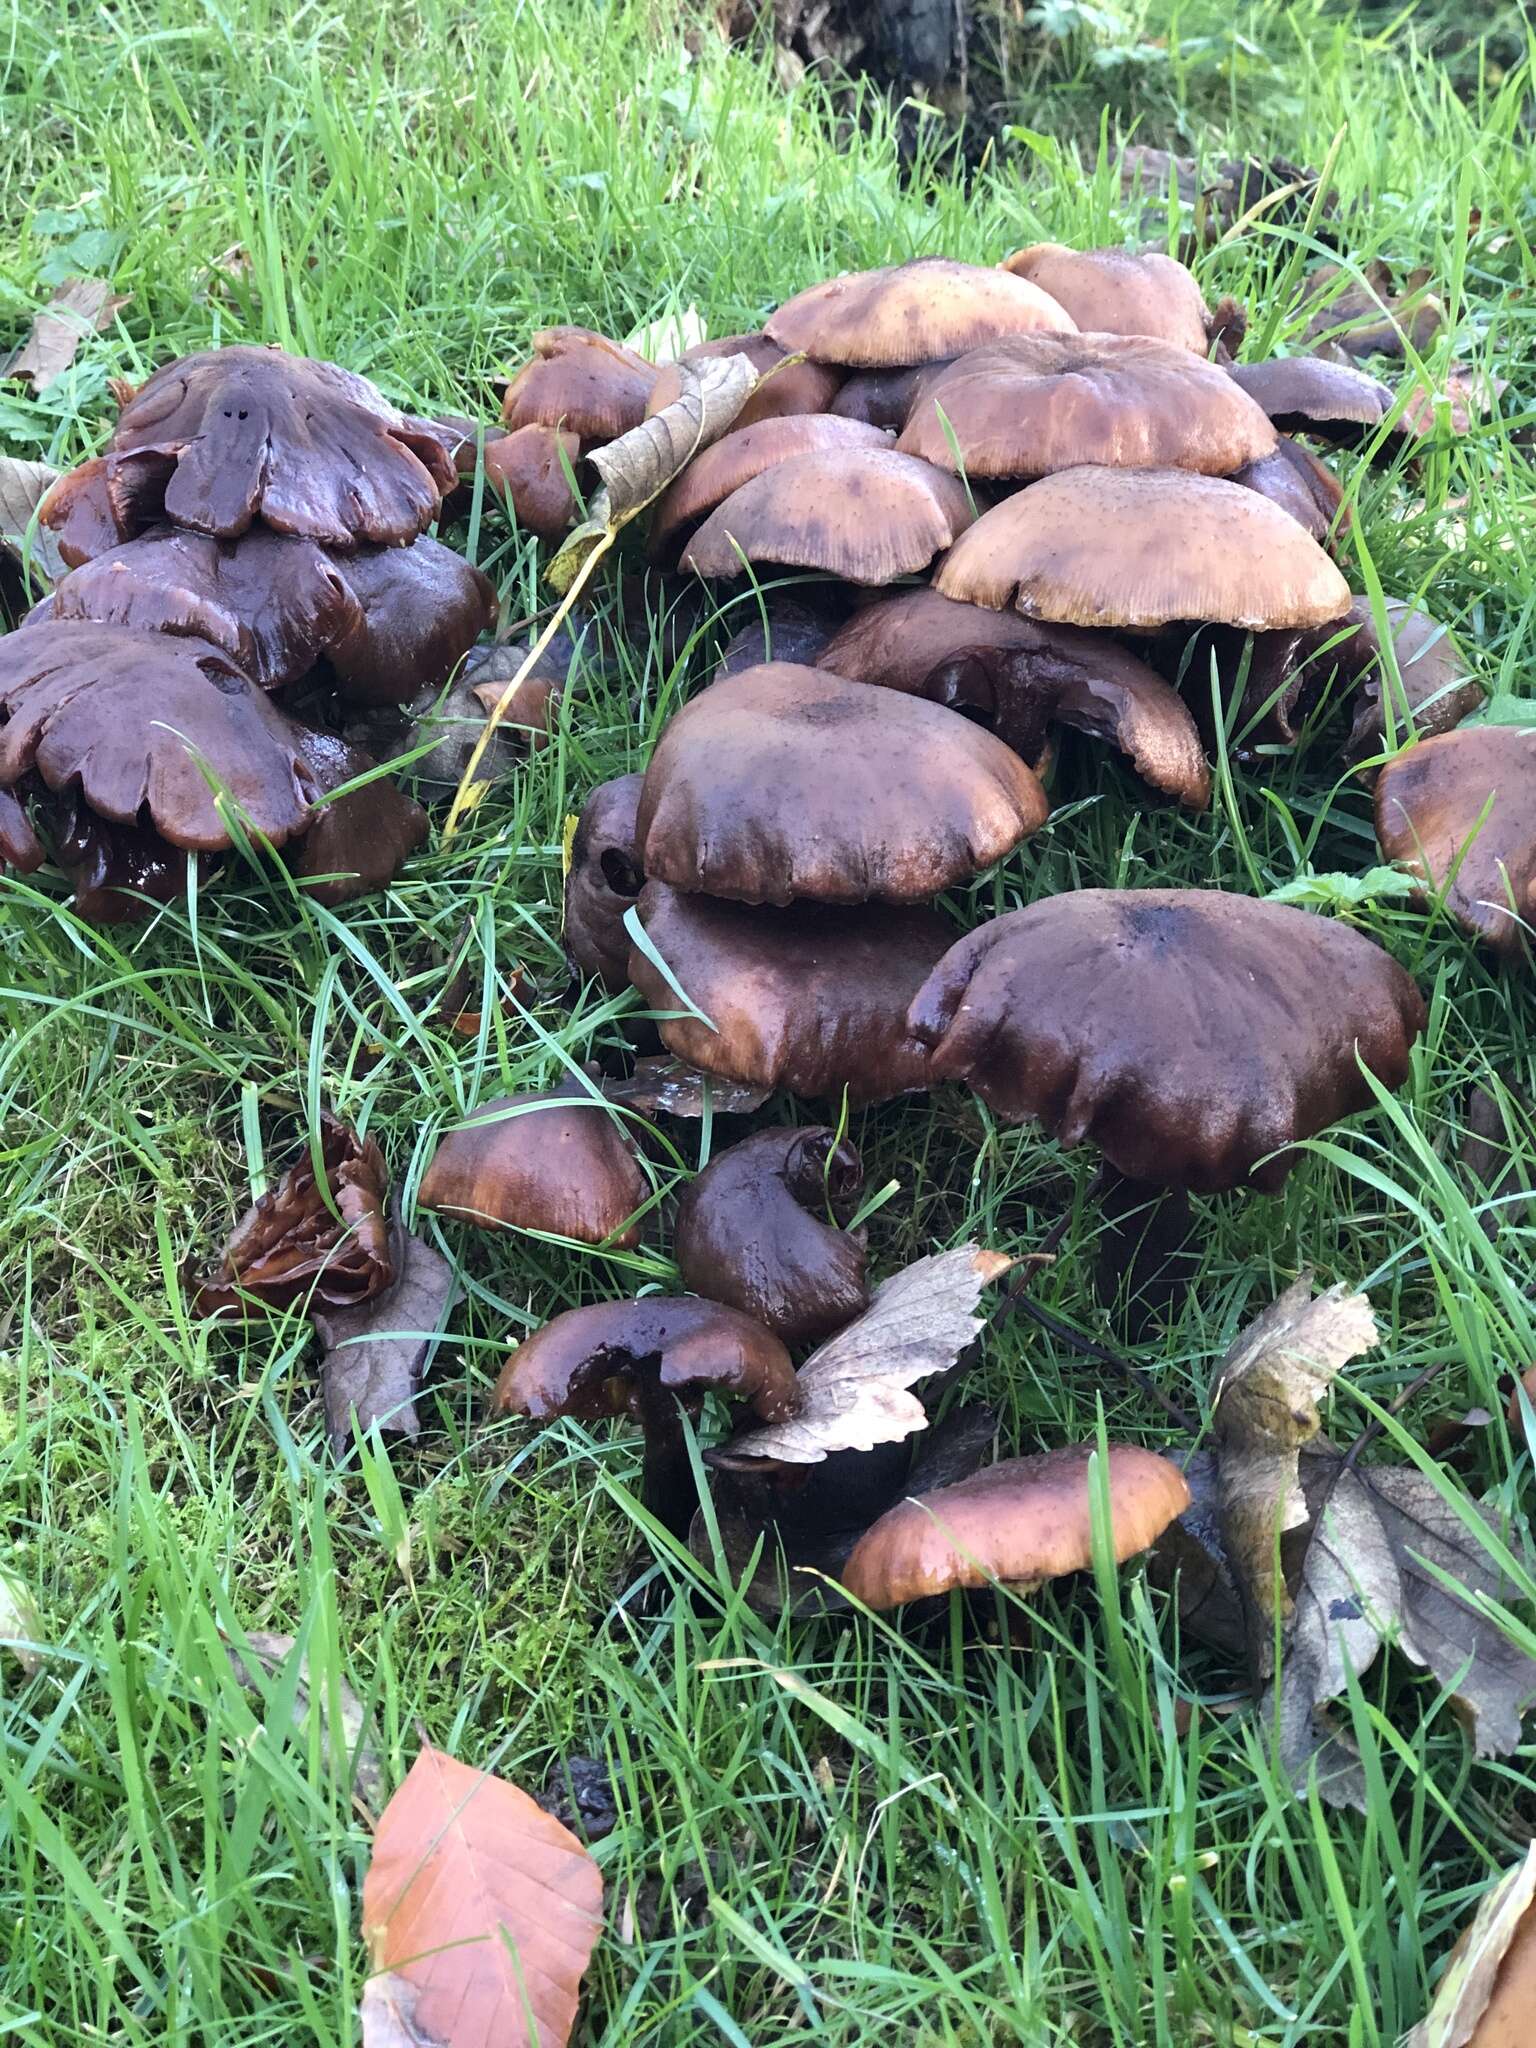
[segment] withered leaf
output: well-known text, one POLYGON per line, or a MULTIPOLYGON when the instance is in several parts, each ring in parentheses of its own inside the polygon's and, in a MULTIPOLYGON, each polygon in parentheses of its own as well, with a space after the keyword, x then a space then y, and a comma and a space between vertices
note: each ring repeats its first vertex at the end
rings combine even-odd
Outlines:
POLYGON ((389 1244, 396 1280, 386 1291, 354 1307, 315 1309, 312 1320, 325 1348, 322 1382, 328 1436, 333 1450, 342 1451, 352 1439, 354 1427, 361 1432, 375 1426, 413 1439, 421 1428, 414 1401, 427 1360, 435 1348, 459 1290, 454 1268, 435 1248, 403 1230, 396 1217, 392 1222, 389 1244))
MULTIPOLYGON (((331 1705, 334 1697, 337 1709, 335 1734, 339 1737, 343 1759, 352 1765, 355 1790, 370 1808, 377 1807, 385 1791, 380 1757, 367 1736, 365 1711, 353 1688, 340 1678, 313 1687, 307 1654, 299 1661, 291 1714, 293 1727, 302 1733, 309 1725, 312 1697, 317 1695, 322 1724, 321 1754, 328 1767, 331 1755, 331 1705)), ((227 1644, 229 1664, 238 1684, 265 1701, 298 1648, 294 1636, 262 1630, 247 1630, 243 1645, 227 1644)))
POLYGON ((597 1865, 581 1843, 522 1790, 426 1745, 381 1816, 363 1889, 362 1923, 375 1971, 362 1998, 363 2048, 556 2048, 568 2041, 575 2022, 580 1983, 601 1930, 602 1880, 597 1865))
POLYGON ((1241 1658, 1248 1644, 1243 1603, 1227 1556, 1222 1534, 1220 1476, 1215 1452, 1198 1451, 1184 1460, 1181 1467, 1191 1492, 1191 1505, 1158 1537, 1148 1566, 1154 1582, 1166 1587, 1176 1582, 1179 1622, 1186 1633, 1228 1654, 1241 1658))
POLYGON ((1513 2048, 1536 2037, 1536 1844, 1530 1845, 1524 1859, 1485 1894, 1472 1921, 1455 1945, 1428 2015, 1405 2037, 1402 2048, 1462 2048, 1481 2043, 1483 2048, 1513 2048))
POLYGON ((37 313, 25 342, 11 357, 3 373, 9 379, 29 378, 34 394, 42 394, 69 368, 84 337, 107 329, 120 308, 129 302, 125 295, 114 295, 107 284, 94 278, 68 279, 55 290, 47 306, 37 313))
POLYGON ((601 1081, 601 1090, 607 1100, 633 1109, 646 1116, 664 1112, 682 1118, 702 1118, 706 1105, 714 1115, 748 1115, 763 1105, 772 1091, 704 1073, 674 1055, 648 1055, 637 1058, 631 1075, 601 1081))
POLYGON ((35 1602, 29 1590, 11 1573, 0 1570, 0 1645, 14 1657, 27 1677, 32 1677, 41 1667, 45 1657, 38 1646, 42 1640, 42 1626, 35 1602))
POLYGON ((27 562, 35 576, 51 584, 67 573, 54 533, 41 525, 32 528, 30 545, 27 536, 35 511, 60 474, 48 465, 16 457, 0 455, 0 550, 18 563, 27 562))

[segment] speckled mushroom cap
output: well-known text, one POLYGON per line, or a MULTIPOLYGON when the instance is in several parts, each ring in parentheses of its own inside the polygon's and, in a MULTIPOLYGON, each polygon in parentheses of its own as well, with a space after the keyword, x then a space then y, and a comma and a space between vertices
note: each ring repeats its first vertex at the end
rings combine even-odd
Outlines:
POLYGON ((1080 625, 1148 630, 1179 621, 1219 622, 1259 630, 1322 623, 1342 616, 1351 601, 1348 586, 1335 564, 1291 517, 1262 497, 1228 480, 1171 470, 1124 471, 1088 468, 1059 472, 1018 493, 982 516, 956 544, 934 579, 944 595, 1000 609, 1011 604, 1027 616, 1080 625))
POLYGON ((643 781, 643 775, 636 773, 606 781, 592 791, 579 814, 564 891, 564 942, 577 972, 597 979, 614 993, 629 986, 628 964, 631 942, 623 917, 637 899, 644 882, 636 839, 636 818, 643 781))
POLYGON ((483 464, 487 485, 512 509, 518 523, 546 543, 557 541, 575 522, 578 508, 567 477, 566 464, 573 472, 582 450, 578 434, 540 422, 531 422, 484 443, 483 464))
POLYGON ((79 567, 132 537, 132 530, 120 522, 108 491, 106 458, 96 456, 58 478, 38 506, 39 523, 54 533, 62 559, 71 568, 79 567))
POLYGON ((1394 405, 1393 393, 1384 383, 1351 366, 1305 355, 1229 366, 1225 373, 1260 406, 1283 435, 1311 434, 1344 446, 1367 439, 1394 405))
POLYGON ((775 661, 714 684, 671 719, 651 755, 637 815, 637 842, 645 875, 678 888, 749 903, 922 901, 996 863, 1045 822, 1049 805, 1032 769, 999 740, 943 706, 854 683, 820 670, 775 661))
POLYGON ((916 997, 907 1020, 914 1035, 931 1049, 932 1078, 967 1082, 1001 1118, 1037 1120, 1066 1146, 1091 1141, 1120 1173, 1154 1185, 1217 1193, 1249 1182, 1267 1192, 1280 1187, 1295 1160, 1290 1148, 1374 1099, 1358 1062, 1389 1089, 1401 1085, 1426 1012, 1418 989, 1392 957, 1348 926, 1295 908, 1211 891, 1090 889, 1050 897, 982 926, 952 948, 916 997))
POLYGON ((1038 330, 1073 331, 1075 322, 1056 301, 1025 279, 936 255, 896 266, 852 274, 815 284, 784 304, 765 325, 767 336, 789 352, 855 369, 886 369, 921 364, 954 355, 1004 335, 1038 330))
POLYGON ((771 418, 743 428, 735 428, 691 460, 658 501, 651 516, 647 547, 653 559, 664 560, 674 552, 681 540, 727 498, 753 478, 783 462, 807 454, 833 454, 857 448, 890 449, 891 437, 877 428, 820 413, 771 418))
MULTIPOLYGON (((903 1501, 888 1511, 858 1540, 840 1576, 846 1591, 877 1612, 957 1589, 977 1589, 994 1581, 1025 1590, 1092 1565, 1091 1446, 1070 1446, 995 1464, 949 1486, 903 1501)), ((1114 1444, 1107 1449, 1110 1538, 1115 1562, 1122 1563, 1150 1546, 1190 1503, 1190 1488, 1174 1463, 1140 1447, 1114 1444)))
MULTIPOLYGON (((835 367, 806 360, 786 364, 786 352, 761 332, 717 338, 687 349, 678 361, 692 363, 744 353, 761 379, 732 423, 735 432, 772 418, 819 414, 828 411, 843 382, 843 373, 835 367)), ((682 386, 676 363, 660 367, 646 407, 646 416, 651 417, 681 396, 682 386)))
POLYGON ((1054 243, 1039 243, 1020 249, 1004 260, 1002 268, 1039 286, 1066 309, 1083 332, 1153 337, 1204 357, 1208 346, 1208 311, 1197 279, 1185 265, 1161 252, 1106 248, 1076 250, 1054 243))
POLYGON ((879 584, 923 570, 969 526, 975 514, 964 484, 941 469, 891 450, 864 446, 821 450, 788 458, 744 484, 717 506, 682 551, 681 566, 703 576, 726 578, 744 574, 744 564, 774 564, 822 571, 859 584, 879 584))
POLYGON ((906 1008, 955 935, 944 919, 927 907, 792 905, 785 909, 752 908, 651 883, 640 897, 640 914, 647 936, 702 1017, 683 1013, 675 989, 638 947, 630 955, 630 979, 658 1017, 662 1042, 692 1066, 723 1078, 812 1098, 849 1094, 854 1101, 880 1101, 928 1086, 927 1054, 906 1032, 906 1008))
POLYGON ((1353 516, 1343 505, 1343 490, 1338 478, 1316 455, 1296 441, 1282 435, 1274 453, 1235 471, 1232 480, 1266 498, 1293 518, 1316 541, 1333 551, 1336 539, 1349 531, 1353 516))
POLYGON ((1383 854, 1441 891, 1455 917, 1497 955, 1515 960, 1525 952, 1536 917, 1536 732, 1494 725, 1452 731, 1405 748, 1382 768, 1375 789, 1376 832, 1383 854))
POLYGON ((609 441, 639 425, 658 373, 655 367, 626 346, 586 328, 566 326, 536 332, 532 338, 533 356, 512 378, 503 396, 502 422, 510 432, 532 424, 564 429, 586 441, 609 441))

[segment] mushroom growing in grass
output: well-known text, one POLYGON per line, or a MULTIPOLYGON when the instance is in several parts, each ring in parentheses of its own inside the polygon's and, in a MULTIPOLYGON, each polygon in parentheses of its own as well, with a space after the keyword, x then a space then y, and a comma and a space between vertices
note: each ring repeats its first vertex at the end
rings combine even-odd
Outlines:
POLYGON ((688 535, 730 495, 758 475, 793 457, 862 448, 889 449, 890 437, 878 429, 822 413, 765 419, 754 426, 736 427, 689 462, 656 503, 651 516, 647 550, 658 563, 669 559, 688 535))
POLYGON ((1282 436, 1274 452, 1235 471, 1232 480, 1268 499, 1300 524, 1313 539, 1337 553, 1336 541, 1349 531, 1352 515, 1344 503, 1342 487, 1336 475, 1315 455, 1296 441, 1282 436))
POLYGON ((106 459, 98 455, 56 479, 37 508, 39 523, 54 534, 62 560, 71 568, 78 567, 132 537, 130 532, 119 520, 108 489, 106 459))
POLYGON ((535 420, 486 442, 482 461, 487 485, 512 511, 518 524, 546 543, 556 542, 575 522, 579 510, 569 482, 582 451, 581 438, 573 432, 535 420))
POLYGON ((1038 286, 1064 307, 1083 332, 1153 337, 1205 357, 1212 334, 1212 318, 1195 275, 1182 263, 1160 252, 1107 248, 1076 250, 1057 243, 1041 243, 1022 248, 1005 259, 1001 268, 1038 286))
POLYGON ((933 362, 1010 334, 1040 330, 1072 332, 1076 323, 1059 303, 1025 279, 943 257, 925 257, 897 266, 851 274, 815 284, 782 305, 764 327, 769 338, 790 352, 853 369, 890 369, 933 362))
POLYGON ((605 782, 592 791, 578 816, 564 888, 564 943, 570 960, 579 974, 597 979, 611 993, 629 987, 628 965, 631 940, 623 919, 645 884, 637 850, 636 817, 644 778, 638 772, 605 782))
POLYGON ((826 413, 831 407, 844 379, 841 370, 808 360, 788 361, 787 352, 760 332, 705 341, 685 351, 676 363, 661 366, 646 405, 646 417, 653 417, 683 394, 678 364, 746 354, 760 380, 732 424, 735 432, 769 419, 826 413))
POLYGON ((563 429, 585 443, 610 441, 640 425, 658 373, 655 367, 629 348, 591 330, 568 326, 539 331, 532 336, 533 358, 514 375, 503 394, 502 423, 511 433, 530 424, 563 429))
POLYGON ((1376 835, 1385 858, 1399 863, 1443 897, 1456 920, 1505 962, 1525 958, 1536 926, 1536 731, 1491 724, 1443 734, 1402 749, 1382 769, 1375 788, 1376 835))
POLYGON ((1395 402, 1389 387, 1358 369, 1307 355, 1229 366, 1227 373, 1261 408, 1284 436, 1310 435, 1341 446, 1356 446, 1370 440, 1395 402))

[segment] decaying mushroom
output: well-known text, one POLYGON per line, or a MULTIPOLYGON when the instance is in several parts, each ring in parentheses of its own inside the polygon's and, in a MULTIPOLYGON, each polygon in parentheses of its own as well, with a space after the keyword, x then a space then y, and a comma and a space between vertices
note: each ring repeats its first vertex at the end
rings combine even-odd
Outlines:
POLYGON ((1283 435, 1312 435, 1342 446, 1354 446, 1369 440, 1393 406, 1393 394, 1387 386, 1356 368, 1305 355, 1230 366, 1227 373, 1261 408, 1283 435))
MULTIPOLYGON (((717 338, 691 347, 677 360, 681 364, 745 354, 760 379, 733 422, 735 432, 772 418, 827 413, 843 381, 842 372, 826 364, 805 360, 789 362, 785 351, 761 332, 717 338)), ((646 418, 656 415, 683 393, 677 364, 666 364, 659 369, 646 406, 646 418)))
POLYGON ((766 324, 767 336, 787 351, 855 369, 887 369, 933 362, 1010 334, 1040 330, 1072 332, 1076 323, 1056 301, 1023 278, 941 257, 923 257, 902 265, 852 274, 813 285, 781 306, 766 324))
POLYGON ((417 1198, 419 1207, 485 1228, 526 1230, 583 1243, 631 1249, 642 1240, 641 1211, 652 1193, 621 1121, 598 1093, 570 1079, 551 1092, 501 1097, 484 1105, 443 1136, 423 1176, 417 1198))
POLYGON ((1204 357, 1209 344, 1209 312, 1196 277, 1184 264, 1160 252, 1107 248, 1076 250, 1054 243, 1039 243, 1020 249, 1005 259, 1001 268, 1036 285, 1063 306, 1084 333, 1154 337, 1204 357))
POLYGON ((641 423, 658 370, 632 350, 589 329, 568 326, 539 331, 532 336, 533 358, 510 380, 503 397, 502 422, 510 432, 532 424, 563 429, 585 442, 613 440, 641 423))
POLYGON ((577 506, 566 469, 573 474, 582 450, 578 434, 535 420, 487 442, 482 459, 487 485, 510 506, 519 524, 547 543, 558 540, 577 519, 577 506))
POLYGON ((648 548, 653 560, 664 561, 674 554, 681 541, 724 501, 754 477, 794 457, 864 448, 889 449, 890 437, 874 427, 822 413, 773 418, 745 427, 735 428, 690 462, 657 502, 651 517, 648 548))
POLYGON ((1536 923, 1536 731, 1490 724, 1442 734, 1401 750, 1382 768, 1375 789, 1376 832, 1383 854, 1424 879, 1445 901, 1460 923, 1504 960, 1522 958, 1536 923))
POLYGON ((863 1165, 855 1146, 826 1127, 760 1131, 716 1156, 684 1190, 678 1202, 672 1249, 684 1286, 744 1312, 790 1345, 819 1342, 869 1306, 864 1232, 847 1230, 863 1187, 863 1165))
POLYGON ((641 774, 628 774, 597 786, 583 805, 571 846, 571 857, 564 888, 564 939, 567 952, 577 972, 596 979, 614 993, 629 986, 628 960, 632 943, 623 919, 645 885, 637 848, 636 817, 643 781, 641 774))
POLYGON ((93 925, 106 926, 138 921, 152 915, 155 907, 172 901, 186 889, 188 862, 198 858, 168 844, 152 829, 136 824, 109 823, 92 812, 76 793, 64 793, 49 802, 48 834, 52 857, 71 883, 73 908, 80 917, 93 925))

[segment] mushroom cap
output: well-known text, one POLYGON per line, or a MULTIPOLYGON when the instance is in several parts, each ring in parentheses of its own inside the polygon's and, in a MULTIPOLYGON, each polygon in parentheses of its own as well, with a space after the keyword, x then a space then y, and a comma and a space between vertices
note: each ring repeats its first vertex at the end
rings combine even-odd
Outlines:
POLYGON ((1198 281, 1184 264, 1160 252, 1107 248, 1076 250, 1054 243, 1039 243, 1020 249, 1005 259, 1001 268, 1040 287, 1066 309, 1080 330, 1093 333, 1154 337, 1203 357, 1207 348, 1207 308, 1198 281))
POLYGON ((707 1391, 747 1402, 762 1421, 784 1420, 798 1411, 802 1396, 789 1354, 778 1338, 734 1309, 701 1299, 652 1297, 606 1302, 565 1311, 520 1344, 508 1357, 491 1398, 490 1413, 521 1415, 539 1421, 567 1415, 594 1420, 623 1410, 625 1390, 644 1379, 696 1404, 707 1391))
POLYGON ((1049 805, 1033 771, 1002 742, 944 707, 854 683, 816 669, 775 661, 717 683, 690 702, 669 723, 652 753, 636 818, 644 874, 674 887, 750 903, 920 901, 996 863, 1045 822, 1049 805))
POLYGON ((342 630, 330 641, 325 650, 339 693, 351 703, 406 703, 421 691, 439 689, 496 617, 496 593, 489 579, 462 555, 425 535, 404 549, 356 551, 335 563, 354 604, 342 630))
POLYGON ((1040 330, 1072 332, 1075 322, 1055 300, 1021 277, 933 255, 895 266, 851 274, 815 284, 782 305, 765 325, 767 336, 787 351, 857 369, 895 368, 931 362, 1010 334, 1040 330))
POLYGON ((1337 528, 1347 532, 1352 516, 1343 510, 1343 490, 1338 478, 1309 450, 1288 437, 1281 437, 1274 452, 1234 473, 1232 481, 1266 498, 1288 514, 1318 543, 1327 547, 1337 528))
MULTIPOLYGON (((1420 740, 1456 728, 1483 704, 1485 693, 1454 636, 1422 608, 1392 597, 1383 600, 1403 688, 1388 688, 1394 724, 1400 730, 1406 705, 1420 740)), ((1369 600, 1360 597, 1351 605, 1349 617, 1360 625, 1355 666, 1360 675, 1355 715, 1345 748, 1348 759, 1359 762, 1378 752, 1385 742, 1384 676, 1379 638, 1369 600)))
POLYGON ((818 1342, 851 1321, 869 1305, 864 1232, 851 1233, 827 1220, 828 1209, 842 1222, 852 1215, 863 1186, 863 1166, 856 1147, 826 1127, 761 1131, 717 1155, 685 1189, 678 1201, 672 1251, 685 1287, 743 1311, 789 1344, 818 1342))
POLYGON ((682 551, 681 566, 707 578, 742 575, 745 563, 771 563, 826 572, 856 583, 878 584, 922 570, 972 524, 974 513, 964 484, 936 467, 885 448, 853 447, 806 453, 784 460, 739 487, 712 512, 682 551))
MULTIPOLYGON (((980 1588, 994 1581, 1026 1589, 1092 1565, 1091 1446, 1084 1445, 1001 1461, 949 1486, 903 1501, 888 1511, 858 1540, 840 1576, 846 1592, 877 1612, 951 1590, 980 1588)), ((1110 1538, 1117 1564, 1148 1548, 1191 1502, 1187 1481, 1173 1462, 1141 1447, 1112 1444, 1107 1450, 1110 1538)))
POLYGON ((46 849, 32 827, 24 805, 9 788, 0 788, 0 864, 22 874, 35 872, 46 860, 46 849))
MULTIPOLYGON (((736 416, 732 431, 739 431, 773 418, 826 413, 843 382, 842 372, 831 366, 803 359, 780 370, 787 353, 762 332, 708 340, 685 351, 678 361, 691 363, 745 354, 761 380, 736 416)), ((646 407, 646 417, 652 417, 681 396, 682 386, 676 362, 660 367, 646 407)))
MULTIPOLYGON (((384 888, 392 881, 410 854, 424 843, 430 826, 425 810, 387 778, 377 778, 360 788, 316 804, 311 823, 289 859, 293 874, 306 884, 304 894, 332 909, 384 888)), ((327 795, 378 764, 364 749, 332 734, 300 726, 298 743, 305 767, 318 795, 327 795)))
POLYGON ((186 888, 187 854, 173 847, 148 825, 113 823, 99 817, 73 791, 57 797, 51 806, 50 837, 54 860, 71 881, 73 910, 84 920, 99 927, 135 922, 152 916, 155 906, 175 900, 186 888))
POLYGON ((1283 435, 1312 434, 1347 446, 1368 438, 1393 406, 1393 393, 1384 383, 1353 367, 1305 355, 1229 366, 1225 373, 1259 405, 1283 435))
POLYGON ((1086 626, 1150 629, 1185 619, 1226 623, 1258 630, 1325 623, 1342 615, 1351 599, 1344 577, 1308 534, 1282 510, 1233 482, 1177 470, 1131 471, 1087 468, 1059 472, 1018 493, 982 516, 954 547, 934 580, 944 595, 1000 609, 1011 604, 1027 616, 1086 626))
POLYGON ((838 452, 858 448, 889 449, 891 437, 880 430, 821 412, 771 418, 733 429, 692 459, 660 497, 651 515, 648 549, 653 559, 662 560, 673 552, 683 536, 744 484, 780 463, 800 455, 838 452))
POLYGON ((711 680, 716 683, 771 661, 786 661, 801 665, 820 666, 819 656, 833 630, 824 614, 803 601, 804 588, 797 592, 778 588, 752 595, 754 601, 735 609, 746 621, 735 631, 725 647, 711 680))
POLYGON ((649 939, 708 1023, 680 1011, 674 990, 638 946, 630 956, 630 979, 655 1013, 664 1045, 696 1068, 732 1080, 812 1098, 848 1093, 854 1101, 879 1101, 928 1086, 926 1052, 906 1033, 907 1006, 954 937, 945 920, 927 907, 837 907, 800 903, 784 909, 754 909, 651 882, 640 898, 640 915, 649 939))
POLYGON ((1206 890, 1090 890, 1051 897, 987 923, 952 947, 911 1005, 908 1027, 931 1050, 931 1078, 968 1082, 996 1114, 1009 1120, 1036 1119, 1066 1146, 1091 1141, 1119 1172, 1154 1186, 1215 1193, 1249 1182, 1269 1193, 1282 1184, 1294 1162, 1294 1145, 1374 1100, 1356 1057, 1387 1088, 1401 1085, 1426 1011, 1413 980, 1379 947, 1344 924, 1290 907, 1206 890))
POLYGON ((831 414, 899 433, 903 427, 925 370, 945 369, 953 358, 946 358, 933 365, 915 365, 892 370, 859 372, 847 378, 827 409, 831 414))
POLYGON ((573 468, 581 456, 581 438, 575 433, 539 422, 531 422, 486 443, 482 463, 488 485, 510 505, 519 525, 547 543, 559 540, 576 520, 577 508, 561 457, 573 468))
POLYGON ((551 1091, 498 1097, 476 1109, 462 1124, 445 1132, 421 1180, 417 1206, 489 1229, 521 1229, 628 1250, 639 1244, 642 1232, 637 1215, 652 1193, 619 1120, 602 1098, 572 1080, 551 1091))
POLYGON ((1536 733, 1495 724, 1448 732, 1405 748, 1383 766, 1374 789, 1376 832, 1383 854, 1445 893, 1446 903, 1461 924, 1503 958, 1519 959, 1529 941, 1527 928, 1536 923, 1536 733))
POLYGON ((363 541, 392 547, 413 540, 437 516, 442 498, 456 483, 450 430, 398 412, 370 382, 332 364, 261 347, 234 346, 192 354, 157 371, 123 407, 106 458, 108 485, 117 519, 131 530, 162 516, 174 524, 227 539, 243 535, 258 519, 272 528, 347 549, 363 541))
POLYGON ((533 356, 510 381, 503 396, 502 422, 510 431, 534 424, 563 429, 585 440, 609 441, 639 425, 658 372, 654 366, 625 346, 591 330, 571 325, 536 332, 532 338, 533 356))
POLYGON ((579 973, 598 979, 606 989, 616 993, 628 987, 631 940, 623 922, 626 911, 638 898, 644 882, 637 851, 636 816, 644 777, 637 772, 607 781, 593 789, 579 813, 564 890, 564 939, 567 952, 579 973))
POLYGON ((58 621, 0 638, 0 785, 11 785, 33 767, 52 790, 77 783, 90 808, 111 821, 132 822, 145 805, 160 835, 175 846, 212 851, 232 843, 203 768, 225 787, 253 831, 277 846, 310 824, 313 784, 304 766, 299 730, 219 649, 195 639, 86 622, 58 621))
POLYGON ((1262 411, 1222 369, 1174 344, 1133 334, 1020 335, 970 352, 921 386, 898 443, 899 451, 975 478, 1031 478, 1089 465, 1128 469, 1179 469, 1224 476, 1273 451, 1277 433, 1262 411))
POLYGON ((69 568, 78 567, 129 539, 131 530, 119 522, 108 488, 106 459, 98 455, 56 479, 38 506, 38 521, 55 535, 60 555, 69 568))

